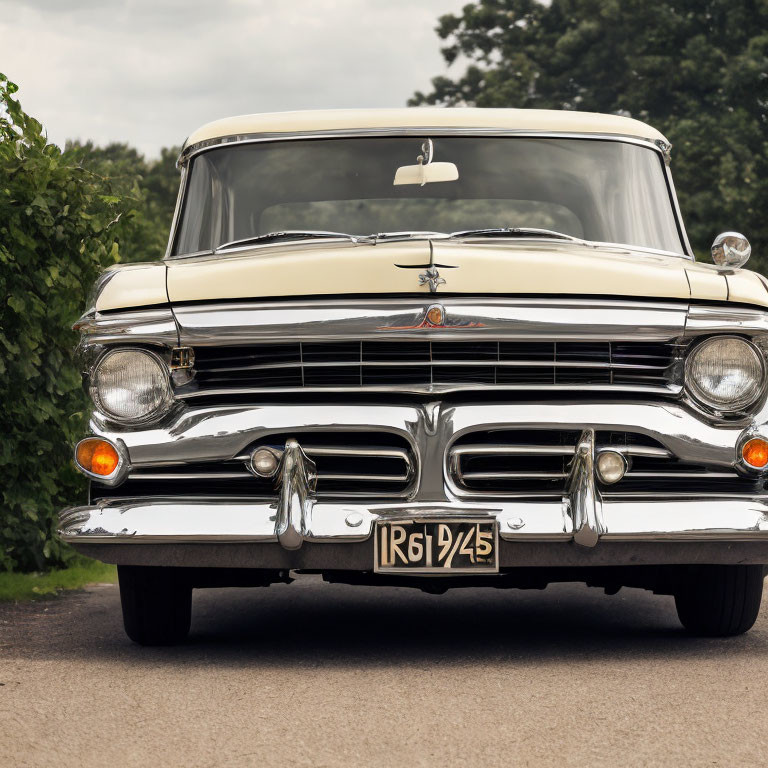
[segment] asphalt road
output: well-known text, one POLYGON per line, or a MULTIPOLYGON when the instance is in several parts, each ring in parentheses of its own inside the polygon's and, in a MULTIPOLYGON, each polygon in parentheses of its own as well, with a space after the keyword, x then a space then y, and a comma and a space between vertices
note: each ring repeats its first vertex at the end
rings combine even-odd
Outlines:
POLYGON ((629 589, 611 597, 582 586, 558 585, 541 592, 455 590, 439 597, 405 589, 324 585, 314 576, 295 583, 250 590, 208 590, 195 592, 192 636, 186 645, 167 649, 140 648, 123 636, 117 587, 100 586, 60 599, 0 608, 0 766, 27 766, 260 766, 438 766, 765 765, 768 760, 768 604, 751 634, 731 640, 690 639, 679 629, 671 599, 629 589))

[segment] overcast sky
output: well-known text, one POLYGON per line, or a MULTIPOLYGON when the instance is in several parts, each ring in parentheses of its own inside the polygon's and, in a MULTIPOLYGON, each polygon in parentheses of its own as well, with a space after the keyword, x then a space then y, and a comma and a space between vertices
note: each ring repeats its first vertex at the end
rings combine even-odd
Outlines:
POLYGON ((234 114, 312 108, 403 106, 415 89, 426 90, 432 76, 447 72, 434 29, 440 14, 459 11, 469 0, 0 0, 0 70, 21 87, 18 95, 26 111, 44 122, 51 140, 60 143, 71 138, 129 142, 151 157, 157 155, 161 146, 180 144, 189 133, 205 122, 234 114))

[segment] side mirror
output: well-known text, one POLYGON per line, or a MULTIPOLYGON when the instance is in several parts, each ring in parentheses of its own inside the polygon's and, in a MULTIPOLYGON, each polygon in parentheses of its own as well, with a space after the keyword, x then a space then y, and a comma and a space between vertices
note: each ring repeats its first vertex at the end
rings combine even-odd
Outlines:
POLYGON ((711 247, 712 261, 722 270, 736 269, 744 265, 751 256, 751 245, 745 236, 737 232, 723 232, 716 237, 711 247))

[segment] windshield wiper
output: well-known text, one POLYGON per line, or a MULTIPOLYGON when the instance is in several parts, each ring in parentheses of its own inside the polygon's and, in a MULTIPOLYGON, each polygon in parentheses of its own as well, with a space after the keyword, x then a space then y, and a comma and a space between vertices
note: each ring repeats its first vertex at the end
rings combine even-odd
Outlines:
POLYGON ((515 228, 499 228, 490 228, 459 231, 451 233, 450 238, 455 239, 466 237, 506 237, 510 238, 519 237, 539 237, 566 240, 581 243, 586 242, 579 238, 563 233, 548 229, 527 227, 515 228))
POLYGON ((287 230, 271 232, 225 243, 217 247, 214 252, 217 253, 234 248, 262 243, 266 244, 283 240, 326 239, 343 239, 355 242, 363 241, 368 242, 370 238, 353 235, 346 233, 327 231, 315 231, 287 230))
POLYGON ((355 235, 341 232, 318 230, 294 230, 276 231, 224 243, 215 249, 214 254, 237 248, 282 241, 320 239, 342 239, 355 243, 374 244, 388 240, 420 238, 453 239, 468 237, 542 237, 584 243, 585 241, 569 235, 551 230, 536 228, 485 228, 459 231, 448 234, 431 231, 412 231, 375 233, 368 235, 355 235))
POLYGON ((369 237, 375 241, 399 240, 416 239, 444 238, 450 236, 443 232, 414 230, 406 230, 404 231, 388 231, 371 234, 369 237))

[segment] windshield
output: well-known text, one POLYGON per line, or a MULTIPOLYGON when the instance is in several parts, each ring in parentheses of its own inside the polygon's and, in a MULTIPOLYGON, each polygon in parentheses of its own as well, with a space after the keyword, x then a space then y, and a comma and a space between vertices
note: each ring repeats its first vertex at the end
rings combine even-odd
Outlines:
POLYGON ((608 140, 505 137, 378 137, 295 140, 227 145, 201 153, 192 159, 181 219, 172 253, 177 255, 214 250, 228 243, 284 231, 328 231, 361 235, 392 232, 448 232, 496 228, 545 229, 592 241, 624 244, 684 254, 660 155, 656 151, 636 144, 608 140), (432 163, 426 184, 421 173, 424 163, 432 163))

